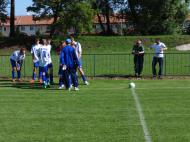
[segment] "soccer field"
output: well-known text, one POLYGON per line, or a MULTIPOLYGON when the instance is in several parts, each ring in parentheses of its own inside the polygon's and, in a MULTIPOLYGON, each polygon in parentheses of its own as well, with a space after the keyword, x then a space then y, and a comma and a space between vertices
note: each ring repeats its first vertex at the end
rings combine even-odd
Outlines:
POLYGON ((129 80, 90 80, 90 86, 79 85, 80 91, 78 92, 72 91, 58 90, 56 85, 49 89, 41 89, 37 86, 31 86, 27 83, 17 84, 13 84, 5 80, 0 80, 0 141, 3 142, 190 142, 190 80, 134 80, 136 87, 134 92, 128 88, 129 80), (150 134, 148 135, 143 134, 148 132, 150 134))

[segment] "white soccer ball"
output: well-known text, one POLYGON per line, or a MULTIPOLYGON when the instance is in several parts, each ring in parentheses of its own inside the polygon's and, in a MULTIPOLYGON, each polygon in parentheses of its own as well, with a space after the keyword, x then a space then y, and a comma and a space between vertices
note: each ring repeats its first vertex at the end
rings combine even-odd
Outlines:
POLYGON ((129 88, 135 88, 135 83, 131 82, 129 85, 129 88))

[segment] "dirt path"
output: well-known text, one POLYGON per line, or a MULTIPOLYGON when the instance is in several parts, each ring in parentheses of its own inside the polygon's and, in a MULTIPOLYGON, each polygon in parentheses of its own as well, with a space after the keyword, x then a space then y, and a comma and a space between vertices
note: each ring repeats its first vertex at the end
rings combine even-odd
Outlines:
POLYGON ((175 48, 180 51, 190 51, 190 44, 186 44, 178 46, 175 48))

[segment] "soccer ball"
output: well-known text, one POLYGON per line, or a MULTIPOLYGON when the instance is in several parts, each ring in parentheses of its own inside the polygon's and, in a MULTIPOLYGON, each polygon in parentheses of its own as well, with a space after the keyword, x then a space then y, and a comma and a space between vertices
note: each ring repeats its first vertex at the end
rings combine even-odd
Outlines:
POLYGON ((129 88, 135 88, 135 83, 131 82, 129 85, 129 88))

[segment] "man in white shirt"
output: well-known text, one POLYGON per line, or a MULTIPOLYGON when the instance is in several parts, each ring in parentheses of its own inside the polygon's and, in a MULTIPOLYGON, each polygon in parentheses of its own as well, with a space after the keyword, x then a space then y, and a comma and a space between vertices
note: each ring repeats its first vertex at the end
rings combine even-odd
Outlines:
POLYGON ((167 50, 167 48, 165 44, 161 42, 159 38, 157 38, 156 37, 155 42, 153 45, 152 44, 150 48, 156 49, 155 50, 155 52, 152 63, 152 67, 153 79, 155 79, 157 75, 156 70, 156 64, 159 63, 159 67, 158 78, 161 79, 163 74, 163 62, 164 54, 164 50, 167 50))
POLYGON ((47 41, 47 46, 49 54, 48 59, 49 60, 48 67, 50 80, 50 84, 51 84, 55 83, 53 81, 53 66, 51 56, 51 48, 52 48, 51 44, 51 40, 49 38, 47 41))
POLYGON ((25 58, 25 48, 20 48, 22 49, 13 52, 10 57, 10 60, 12 68, 12 81, 15 82, 15 72, 17 71, 18 82, 19 81, 21 81, 21 70, 23 61, 25 58))
MULTIPOLYGON (((34 82, 36 79, 37 70, 39 67, 39 50, 42 45, 41 46, 40 41, 41 40, 37 39, 36 38, 35 45, 33 45, 31 51, 33 62, 33 69, 32 80, 29 82, 33 83, 34 83, 34 82)), ((40 75, 38 75, 38 79, 40 82, 40 75)))
POLYGON ((89 85, 89 83, 86 78, 84 72, 82 68, 82 57, 81 59, 82 55, 82 51, 81 44, 80 43, 75 41, 73 37, 71 37, 72 43, 72 45, 75 49, 77 57, 80 63, 80 67, 79 65, 78 70, 81 75, 83 81, 85 85, 89 85))

